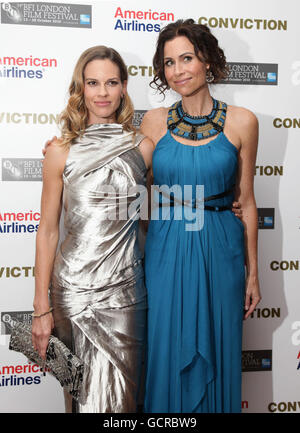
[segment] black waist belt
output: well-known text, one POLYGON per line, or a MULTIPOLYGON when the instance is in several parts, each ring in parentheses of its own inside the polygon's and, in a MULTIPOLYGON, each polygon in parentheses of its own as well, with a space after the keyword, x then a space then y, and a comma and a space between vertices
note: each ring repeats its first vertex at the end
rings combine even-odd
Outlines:
MULTIPOLYGON (((219 194, 209 196, 204 198, 203 201, 205 202, 217 199, 220 199, 225 197, 231 194, 234 190, 234 185, 233 187, 219 194)), ((219 212, 220 211, 231 210, 232 206, 233 205, 223 206, 216 206, 204 205, 203 207, 205 211, 206 210, 219 212)), ((182 202, 178 200, 175 201, 173 196, 169 197, 170 202, 167 204, 159 203, 159 207, 167 206, 174 207, 176 203, 177 204, 181 204, 182 206, 190 204, 186 202, 182 202)), ((197 203, 193 203, 192 208, 197 208, 197 203)))

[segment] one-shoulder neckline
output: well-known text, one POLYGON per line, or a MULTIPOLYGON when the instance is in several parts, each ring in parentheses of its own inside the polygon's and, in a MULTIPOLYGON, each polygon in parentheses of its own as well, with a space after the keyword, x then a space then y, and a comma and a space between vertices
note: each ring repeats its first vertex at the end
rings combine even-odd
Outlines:
POLYGON ((210 145, 215 143, 220 137, 221 136, 223 136, 236 153, 238 153, 238 149, 237 148, 227 137, 222 130, 215 138, 204 144, 194 145, 190 145, 182 143, 176 140, 172 135, 169 130, 168 128, 166 132, 161 138, 160 138, 156 145, 155 149, 157 148, 161 141, 162 141, 168 136, 176 143, 180 146, 182 146, 185 148, 206 148, 210 145))

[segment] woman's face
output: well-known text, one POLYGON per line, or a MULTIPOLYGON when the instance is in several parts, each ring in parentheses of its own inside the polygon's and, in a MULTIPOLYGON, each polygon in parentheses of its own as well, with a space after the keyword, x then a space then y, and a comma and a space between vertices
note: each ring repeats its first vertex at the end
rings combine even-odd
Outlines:
MULTIPOLYGON (((207 86, 206 77, 206 73, 209 67, 206 63, 199 60, 195 53, 194 47, 187 37, 183 36, 178 36, 172 40, 166 42, 164 48, 164 69, 165 77, 169 86, 178 93, 183 96, 191 96, 199 92, 198 91, 207 86)), ((198 56, 202 57, 201 51, 198 56)))
POLYGON ((126 82, 121 83, 119 67, 109 59, 96 59, 87 64, 84 71, 84 100, 89 113, 88 124, 101 123, 112 123, 116 122, 116 112, 126 91, 126 82))

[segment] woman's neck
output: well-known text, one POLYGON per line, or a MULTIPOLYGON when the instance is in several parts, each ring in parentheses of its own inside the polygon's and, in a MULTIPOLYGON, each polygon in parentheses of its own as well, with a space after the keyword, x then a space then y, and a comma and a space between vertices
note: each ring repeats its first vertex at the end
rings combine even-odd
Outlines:
POLYGON ((213 107, 213 103, 212 98, 207 88, 191 96, 182 96, 182 102, 183 110, 187 113, 192 116, 200 116, 207 115, 211 112, 213 107))
POLYGON ((116 122, 116 118, 115 116, 111 116, 106 118, 93 116, 90 116, 88 120, 87 125, 89 126, 93 124, 103 124, 118 123, 116 122))

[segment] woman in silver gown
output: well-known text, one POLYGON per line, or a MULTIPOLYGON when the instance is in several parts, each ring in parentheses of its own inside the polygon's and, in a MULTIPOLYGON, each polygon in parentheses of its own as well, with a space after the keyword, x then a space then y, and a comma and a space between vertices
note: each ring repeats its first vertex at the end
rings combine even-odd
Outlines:
MULTIPOLYGON (((53 327, 56 334, 84 363, 85 368, 80 398, 73 411, 84 412, 136 412, 141 371, 146 319, 146 294, 142 264, 142 257, 138 242, 138 206, 133 206, 137 197, 136 188, 140 185, 145 185, 147 171, 151 166, 152 142, 134 131, 132 126, 133 108, 126 91, 127 79, 127 68, 119 55, 114 49, 98 46, 87 50, 81 55, 75 68, 69 91, 70 95, 67 107, 62 116, 62 137, 48 148, 43 169, 43 188, 41 204, 41 219, 36 241, 36 281, 34 307, 37 317, 33 319, 32 334, 34 346, 44 358, 49 337, 53 327), (56 254, 59 235, 59 223, 62 207, 64 208, 64 228, 65 236, 56 254), (131 205, 131 215, 127 213, 131 205)), ((65 393, 66 411, 71 411, 71 397, 65 393)))

